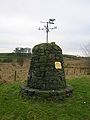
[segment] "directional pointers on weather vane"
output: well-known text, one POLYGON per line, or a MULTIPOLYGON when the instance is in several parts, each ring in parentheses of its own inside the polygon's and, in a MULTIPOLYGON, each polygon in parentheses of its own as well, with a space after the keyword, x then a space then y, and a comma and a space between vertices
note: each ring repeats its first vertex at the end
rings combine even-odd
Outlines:
POLYGON ((50 29, 49 24, 54 24, 55 19, 49 19, 49 21, 47 22, 42 22, 42 21, 39 23, 45 23, 47 25, 44 25, 44 28, 40 28, 40 26, 38 30, 45 30, 46 32, 46 43, 48 43, 48 31, 49 33, 51 29, 52 30, 57 29, 57 26, 55 26, 51 28, 50 29))

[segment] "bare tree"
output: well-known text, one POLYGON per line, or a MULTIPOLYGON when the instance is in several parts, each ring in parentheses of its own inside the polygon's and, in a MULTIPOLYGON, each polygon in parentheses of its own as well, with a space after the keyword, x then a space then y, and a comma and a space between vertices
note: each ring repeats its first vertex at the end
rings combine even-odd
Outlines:
POLYGON ((82 49, 83 49, 83 53, 85 57, 85 63, 88 69, 88 73, 86 73, 90 75, 90 42, 89 42, 85 45, 84 43, 82 49))
POLYGON ((90 57, 90 42, 86 45, 83 44, 83 48, 84 54, 86 57, 90 57))

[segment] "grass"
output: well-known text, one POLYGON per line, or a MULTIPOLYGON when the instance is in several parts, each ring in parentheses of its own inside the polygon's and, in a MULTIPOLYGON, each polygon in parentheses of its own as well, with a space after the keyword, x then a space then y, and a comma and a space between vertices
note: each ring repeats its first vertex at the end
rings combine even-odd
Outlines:
POLYGON ((31 59, 31 53, 26 54, 26 53, 21 54, 23 53, 20 54, 14 53, 0 53, 0 63, 5 63, 14 62, 18 61, 16 60, 21 58, 22 59, 23 57, 24 61, 26 59, 31 59))
POLYGON ((22 84, 17 82, 6 84, 0 84, 0 120, 90 120, 90 76, 85 76, 83 77, 79 77, 67 80, 68 83, 73 86, 74 90, 73 93, 73 97, 67 99, 63 101, 49 101, 35 100, 31 99, 29 100, 21 98, 20 94, 19 96, 20 84, 22 84))

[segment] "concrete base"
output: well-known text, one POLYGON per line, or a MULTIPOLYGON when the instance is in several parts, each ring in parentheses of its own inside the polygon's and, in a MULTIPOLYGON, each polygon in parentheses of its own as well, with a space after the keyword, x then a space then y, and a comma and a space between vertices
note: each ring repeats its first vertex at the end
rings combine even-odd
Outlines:
POLYGON ((21 86, 21 91, 20 92, 22 96, 23 97, 34 98, 38 98, 42 99, 43 97, 43 99, 56 100, 62 100, 66 97, 72 96, 72 92, 73 88, 71 86, 67 86, 65 89, 59 90, 45 90, 31 89, 29 87, 25 86, 21 86))

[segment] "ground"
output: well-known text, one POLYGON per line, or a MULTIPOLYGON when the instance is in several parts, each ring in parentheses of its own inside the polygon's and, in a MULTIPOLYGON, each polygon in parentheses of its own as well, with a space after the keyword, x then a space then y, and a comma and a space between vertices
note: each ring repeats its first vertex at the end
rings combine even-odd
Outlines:
POLYGON ((22 83, 18 81, 19 82, 5 83, 1 83, 0 86, 0 120, 89 120, 90 118, 90 76, 82 76, 71 79, 73 78, 67 80, 67 84, 68 82, 74 88, 73 92, 73 96, 64 100, 65 101, 54 101, 40 100, 28 99, 30 100, 21 97, 19 92, 20 90, 20 86, 22 83))

